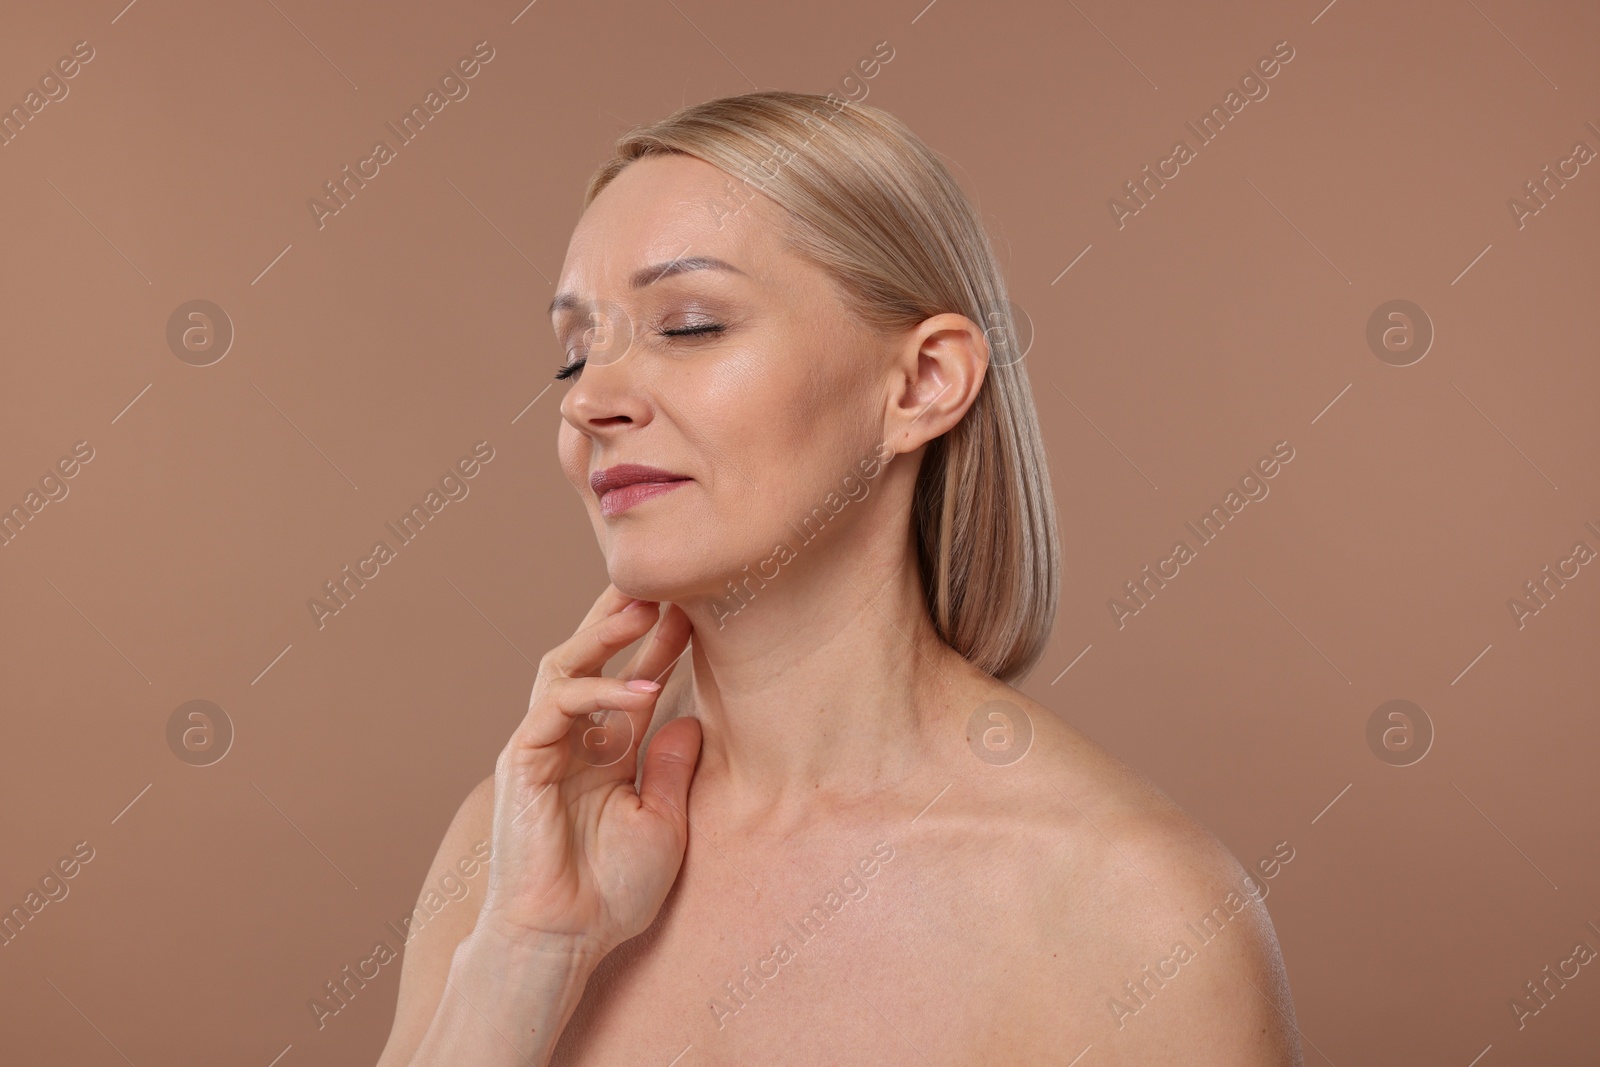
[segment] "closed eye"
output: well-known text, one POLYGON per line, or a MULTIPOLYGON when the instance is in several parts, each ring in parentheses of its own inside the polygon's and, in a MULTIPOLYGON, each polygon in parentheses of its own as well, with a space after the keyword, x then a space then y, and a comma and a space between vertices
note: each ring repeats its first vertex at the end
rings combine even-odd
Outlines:
POLYGON ((670 330, 662 330, 658 332, 663 336, 693 336, 723 332, 724 325, 712 323, 670 330))
MULTIPOLYGON (((657 331, 660 336, 669 337, 695 337, 719 334, 725 330, 725 326, 717 323, 710 323, 675 329, 665 329, 657 331)), ((555 376, 556 380, 564 380, 577 376, 587 362, 586 358, 580 357, 561 366, 555 376)))

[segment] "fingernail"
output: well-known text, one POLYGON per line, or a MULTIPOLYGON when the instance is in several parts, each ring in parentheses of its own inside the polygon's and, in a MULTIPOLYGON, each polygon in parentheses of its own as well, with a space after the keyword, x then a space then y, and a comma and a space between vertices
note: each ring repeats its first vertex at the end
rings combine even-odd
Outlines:
POLYGON ((660 684, 650 679, 634 679, 627 682, 627 687, 633 690, 641 692, 654 692, 661 688, 660 684))
POLYGON ((623 609, 625 611, 632 610, 639 607, 653 604, 655 602, 641 599, 635 599, 623 609))

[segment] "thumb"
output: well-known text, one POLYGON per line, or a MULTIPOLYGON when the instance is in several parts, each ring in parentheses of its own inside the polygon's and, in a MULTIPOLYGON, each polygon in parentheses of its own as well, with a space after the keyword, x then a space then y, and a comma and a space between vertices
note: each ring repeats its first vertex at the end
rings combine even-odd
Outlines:
POLYGON ((687 842, 686 809, 690 784, 699 756, 701 741, 701 726, 697 719, 686 716, 669 721, 658 729, 649 746, 640 778, 639 793, 642 806, 665 819, 678 828, 683 840, 687 842))

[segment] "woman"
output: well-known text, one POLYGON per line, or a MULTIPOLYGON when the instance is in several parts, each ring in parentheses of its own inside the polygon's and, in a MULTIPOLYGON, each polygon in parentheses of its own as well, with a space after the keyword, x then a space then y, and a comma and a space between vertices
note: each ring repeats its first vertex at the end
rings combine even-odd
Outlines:
POLYGON ((510 1064, 1015 1063, 1282 1065, 1302 1062, 1279 947, 1258 892, 1226 849, 1152 786, 1012 685, 1040 658, 1054 617, 1058 572, 1054 511, 1040 438, 1001 275, 977 215, 935 153, 884 111, 807 94, 762 92, 706 102, 627 135, 591 182, 551 310, 566 362, 559 459, 588 511, 613 580, 573 635, 542 658, 525 719, 444 836, 428 885, 487 837, 493 848, 483 896, 435 916, 406 950, 395 1026, 379 1067, 510 1064), (645 638, 617 677, 602 674, 610 657, 645 638))

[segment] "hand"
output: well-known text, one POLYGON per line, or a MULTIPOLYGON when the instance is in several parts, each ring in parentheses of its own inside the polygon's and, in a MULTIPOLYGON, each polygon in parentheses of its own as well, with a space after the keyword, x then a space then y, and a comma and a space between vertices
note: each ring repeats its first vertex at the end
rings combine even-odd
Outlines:
POLYGON ((491 869, 479 924, 502 936, 570 950, 595 960, 650 926, 677 876, 687 842, 687 796, 700 748, 700 723, 689 716, 666 723, 654 735, 635 788, 638 744, 650 723, 660 691, 693 633, 683 609, 668 603, 654 632, 616 679, 598 675, 609 658, 647 632, 659 619, 655 602, 637 602, 609 585, 572 636, 542 657, 526 716, 496 761, 491 869))

